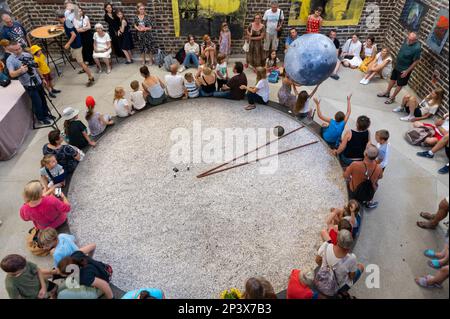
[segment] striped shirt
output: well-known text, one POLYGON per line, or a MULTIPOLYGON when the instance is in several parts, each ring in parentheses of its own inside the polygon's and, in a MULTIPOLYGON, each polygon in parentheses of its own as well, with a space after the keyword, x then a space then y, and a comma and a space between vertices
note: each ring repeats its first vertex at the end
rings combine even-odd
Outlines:
POLYGON ((185 83, 184 84, 188 92, 188 97, 191 98, 195 98, 199 96, 199 90, 195 82, 196 81, 191 82, 185 81, 185 83))

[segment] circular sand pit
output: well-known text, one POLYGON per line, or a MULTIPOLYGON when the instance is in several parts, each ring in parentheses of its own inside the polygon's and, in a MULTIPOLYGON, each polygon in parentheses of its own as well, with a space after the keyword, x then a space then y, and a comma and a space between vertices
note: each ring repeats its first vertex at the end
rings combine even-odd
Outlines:
MULTIPOLYGON (((196 178, 199 174, 226 161, 216 159, 216 163, 198 162, 194 151, 189 163, 174 163, 172 153, 179 140, 171 140, 175 132, 184 132, 192 138, 200 122, 203 131, 214 127, 216 132, 225 132, 227 128, 255 129, 264 127, 268 135, 279 124, 288 132, 300 126, 298 122, 271 107, 260 107, 250 112, 243 110, 241 103, 215 99, 199 99, 167 104, 138 114, 113 128, 98 144, 96 148, 89 151, 73 177, 69 194, 73 207, 69 219, 71 230, 82 244, 97 242, 96 259, 111 264, 114 270, 113 283, 124 290, 146 287, 162 288, 168 298, 217 298, 222 290, 233 287, 242 289, 247 278, 254 276, 264 276, 272 283, 276 291, 285 290, 291 269, 313 267, 315 254, 320 242, 319 232, 331 207, 344 205, 346 190, 340 166, 321 142, 279 156, 271 165, 277 164, 278 168, 271 174, 263 174, 261 168, 269 165, 268 160, 243 166, 203 178, 196 178)), ((280 140, 278 146, 279 152, 319 139, 305 128, 280 140)), ((231 146, 224 141, 222 149, 223 155, 231 146)), ((251 139, 245 138, 245 143, 251 145, 251 139)), ((197 148, 192 143, 190 150, 197 148)))

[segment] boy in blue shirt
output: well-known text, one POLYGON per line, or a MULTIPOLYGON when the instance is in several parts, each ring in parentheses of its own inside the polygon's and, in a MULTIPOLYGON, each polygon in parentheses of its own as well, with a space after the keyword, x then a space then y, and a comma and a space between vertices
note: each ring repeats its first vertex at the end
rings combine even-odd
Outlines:
POLYGON ((341 137, 349 118, 351 114, 351 99, 352 95, 350 94, 347 98, 347 113, 345 114, 340 111, 336 113, 334 119, 332 119, 323 115, 320 108, 320 102, 317 98, 313 98, 316 105, 318 117, 325 122, 321 129, 321 137, 327 142, 330 147, 334 149, 338 148, 341 140, 341 137))

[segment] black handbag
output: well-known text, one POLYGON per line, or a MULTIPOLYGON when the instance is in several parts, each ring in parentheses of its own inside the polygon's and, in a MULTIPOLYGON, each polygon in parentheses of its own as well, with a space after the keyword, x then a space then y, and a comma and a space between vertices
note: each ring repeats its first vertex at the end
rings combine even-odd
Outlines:
POLYGON ((0 73, 0 86, 4 87, 8 87, 6 86, 10 85, 11 81, 7 75, 5 73, 1 72, 0 73))

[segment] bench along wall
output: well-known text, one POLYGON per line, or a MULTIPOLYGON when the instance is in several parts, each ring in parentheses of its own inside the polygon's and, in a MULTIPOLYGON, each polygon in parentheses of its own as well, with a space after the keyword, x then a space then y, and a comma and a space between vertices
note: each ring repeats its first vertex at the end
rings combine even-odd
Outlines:
MULTIPOLYGON (((342 43, 354 33, 358 34, 363 41, 369 35, 374 35, 379 47, 388 46, 395 56, 408 31, 405 27, 400 24, 399 19, 406 0, 366 0, 362 9, 361 17, 357 25, 343 26, 328 26, 323 28, 323 34, 332 29, 337 29, 339 39, 342 43)), ((183 3, 194 3, 194 0, 150 0, 146 1, 122 0, 123 1, 110 1, 116 8, 122 8, 130 21, 134 17, 136 4, 143 1, 147 6, 147 11, 155 23, 154 36, 157 46, 168 52, 177 52, 185 42, 185 33, 190 32, 208 30, 213 34, 217 34, 217 25, 226 17, 212 14, 208 20, 202 19, 189 25, 194 30, 185 30, 186 26, 180 23, 181 30, 180 36, 176 37, 176 24, 174 20, 173 8, 183 7, 183 3)), ((431 90, 430 78, 433 70, 437 69, 441 71, 441 77, 439 83, 444 89, 446 93, 445 102, 442 112, 448 110, 448 61, 448 40, 441 54, 431 52, 425 42, 426 38, 431 30, 440 7, 448 8, 448 3, 444 0, 422 0, 430 8, 421 25, 419 35, 424 48, 423 61, 418 67, 412 76, 411 85, 421 98, 431 90)), ((64 0, 7 0, 13 14, 23 21, 26 27, 30 28, 55 23, 55 12, 63 7, 64 0)), ((242 34, 244 30, 251 22, 257 13, 263 14, 270 6, 270 0, 228 0, 227 2, 231 7, 238 2, 240 13, 227 15, 235 34, 242 34)), ((90 0, 73 1, 83 7, 90 18, 92 25, 98 22, 104 23, 103 18, 104 13, 103 8, 106 1, 90 0)), ((285 26, 282 37, 282 44, 288 33, 288 23, 291 7, 302 1, 296 0, 280 0, 279 4, 285 15, 285 26)), ((242 54, 243 38, 233 39, 232 54, 242 54)), ((295 26, 302 35, 305 31, 305 26, 295 26)), ((325 1, 311 0, 303 0, 303 3, 317 3, 325 1)), ((353 0, 347 3, 363 2, 363 0, 353 0)), ((178 14, 184 15, 183 11, 177 10, 178 14)), ((226 0, 218 0, 218 5, 226 0)))

